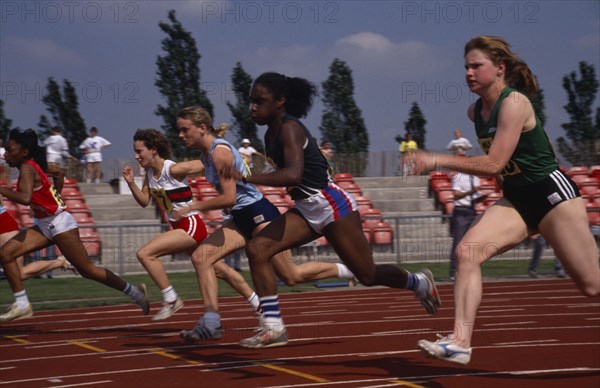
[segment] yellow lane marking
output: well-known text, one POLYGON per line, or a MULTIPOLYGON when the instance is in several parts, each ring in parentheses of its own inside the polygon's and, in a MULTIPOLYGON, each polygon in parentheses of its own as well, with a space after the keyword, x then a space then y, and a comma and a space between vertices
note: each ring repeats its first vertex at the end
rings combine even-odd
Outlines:
POLYGON ((310 380, 318 382, 327 382, 330 381, 319 377, 296 371, 289 369, 277 366, 272 364, 256 363, 256 365, 257 365, 274 370, 285 373, 301 377, 310 380))
POLYGON ((97 352, 106 352, 106 350, 101 348, 96 347, 82 342, 76 341, 70 341, 69 343, 74 345, 79 346, 83 348, 97 352))
POLYGON ((23 343, 25 344, 32 343, 29 341, 18 337, 12 336, 4 336, 5 339, 11 340, 19 343, 23 343))
POLYGON ((398 384, 402 386, 405 386, 413 388, 425 388, 424 386, 416 384, 411 383, 407 381, 401 380, 393 380, 390 382, 398 384))
POLYGON ((186 362, 193 365, 199 365, 203 364, 203 363, 187 359, 186 358, 163 351, 155 350, 150 350, 151 353, 165 357, 175 360, 182 361, 186 362))

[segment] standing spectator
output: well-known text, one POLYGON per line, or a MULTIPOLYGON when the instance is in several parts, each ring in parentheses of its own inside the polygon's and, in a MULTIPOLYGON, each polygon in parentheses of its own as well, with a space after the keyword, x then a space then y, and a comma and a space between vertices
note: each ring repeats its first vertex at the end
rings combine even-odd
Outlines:
POLYGON ((67 158, 77 160, 77 159, 69 154, 69 149, 67 141, 60 133, 61 132, 61 128, 55 125, 51 130, 52 135, 45 139, 43 144, 46 148, 47 157, 47 161, 49 165, 54 165, 59 168, 64 169, 64 158, 67 158))
MULTIPOLYGON (((532 236, 534 246, 532 258, 530 262, 529 269, 528 273, 531 278, 538 278, 537 269, 538 265, 546 245, 546 241, 541 234, 536 234, 538 235, 532 236)), ((555 275, 560 278, 565 278, 566 274, 559 260, 555 257, 554 261, 555 275)))
POLYGON ((102 149, 112 144, 103 137, 97 135, 98 130, 95 126, 90 129, 90 136, 84 140, 80 147, 83 151, 86 157, 87 167, 87 174, 86 183, 91 183, 93 178, 95 183, 99 183, 102 176, 101 166, 102 158, 102 149))
POLYGON ((331 143, 327 141, 323 141, 321 144, 320 148, 321 152, 327 161, 330 169, 330 174, 332 177, 335 173, 335 163, 334 159, 335 153, 334 149, 331 143))
POLYGON ((408 175, 412 174, 412 167, 413 165, 410 159, 410 155, 415 151, 419 149, 416 141, 414 141, 411 133, 407 133, 405 138, 400 144, 399 149, 401 156, 401 175, 408 175))
POLYGON ((3 145, 3 141, 4 140, 0 139, 0 181, 8 179, 7 178, 8 166, 5 160, 4 153, 5 155, 5 149, 3 145))
POLYGON ((242 251, 238 250, 230 254, 224 259, 225 263, 236 271, 238 272, 242 272, 241 267, 241 252, 242 251))
POLYGON ((463 173, 455 173, 452 178, 452 186, 454 197, 451 225, 453 241, 450 262, 450 269, 449 274, 450 280, 454 281, 456 269, 456 251, 460 242, 477 216, 475 208, 475 200, 481 183, 479 177, 463 173))
POLYGON ((237 151, 243 156, 244 160, 252 171, 254 167, 253 162, 253 155, 264 156, 251 146, 250 139, 244 138, 241 143, 241 147, 237 151))
POLYGON ((447 148, 449 151, 456 155, 466 155, 467 151, 473 147, 469 140, 463 137, 461 130, 458 129, 454 131, 455 138, 448 143, 447 148))

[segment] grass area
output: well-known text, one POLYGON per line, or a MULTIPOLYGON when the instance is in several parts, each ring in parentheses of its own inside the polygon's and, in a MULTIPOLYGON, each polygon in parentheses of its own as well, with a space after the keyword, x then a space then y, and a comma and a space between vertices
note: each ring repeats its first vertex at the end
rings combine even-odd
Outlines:
MULTIPOLYGON (((103 306, 129 303, 129 298, 118 292, 95 282, 78 277, 57 277, 53 279, 32 279, 25 282, 28 295, 36 310, 50 310, 81 307, 103 306)), ((490 261, 483 266, 483 276, 488 277, 522 276, 527 275, 529 261, 525 260, 504 260, 502 261, 490 261)), ((180 296, 184 299, 196 299, 200 297, 194 272, 174 273, 168 275, 180 296)), ((409 263, 401 266, 410 271, 416 271, 424 267, 429 268, 440 281, 448 278, 448 263, 409 263)), ((148 286, 151 301, 157 302, 162 300, 159 291, 148 275, 130 275, 124 276, 125 281, 135 284, 145 282, 148 286)), ((7 281, 0 281, 0 306, 4 311, 14 300, 7 281)), ((281 286, 277 289, 279 293, 314 291, 323 290, 314 286, 314 282, 309 282, 292 287, 281 286)), ((553 274, 553 260, 541 260, 538 269, 539 274, 553 274)), ((219 295, 224 296, 233 296, 237 295, 227 284, 219 280, 219 295)), ((251 285, 251 278, 248 272, 241 273, 251 285)), ((339 279, 328 279, 320 282, 339 282, 339 279)))

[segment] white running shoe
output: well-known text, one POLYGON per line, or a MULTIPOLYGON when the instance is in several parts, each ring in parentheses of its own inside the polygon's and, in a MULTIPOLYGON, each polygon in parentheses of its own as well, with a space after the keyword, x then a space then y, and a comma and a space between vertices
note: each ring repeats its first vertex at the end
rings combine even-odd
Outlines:
POLYGON ((436 313, 438 309, 441 305, 441 299, 438 293, 433 274, 431 272, 429 269, 424 269, 414 274, 419 278, 419 281, 427 281, 427 289, 423 292, 417 293, 415 294, 428 313, 432 315, 436 313))
POLYGON ((469 364, 472 352, 472 348, 463 348, 455 343, 447 337, 440 337, 438 334, 439 339, 434 342, 423 340, 418 341, 417 346, 430 357, 464 365, 469 364))
POLYGON ((16 302, 14 302, 5 314, 0 315, 0 322, 6 322, 23 319, 33 316, 33 311, 30 303, 24 308, 20 308, 16 302))
POLYGON ((283 346, 288 343, 288 338, 287 333, 285 329, 278 331, 271 329, 264 328, 252 337, 240 341, 240 346, 247 348, 262 348, 283 346))
POLYGON ((157 313, 157 314, 153 316, 152 320, 155 321, 164 320, 169 318, 173 315, 180 309, 184 306, 184 302, 178 297, 175 301, 169 302, 163 301, 161 309, 157 313))

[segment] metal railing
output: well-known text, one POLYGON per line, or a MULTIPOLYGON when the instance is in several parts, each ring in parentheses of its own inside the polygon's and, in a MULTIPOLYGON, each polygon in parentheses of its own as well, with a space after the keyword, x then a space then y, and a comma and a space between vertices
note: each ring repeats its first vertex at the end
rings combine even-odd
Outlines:
MULTIPOLYGON (((426 216, 400 216, 394 217, 386 216, 382 217, 391 227, 393 237, 390 244, 376 244, 372 239, 371 244, 374 260, 378 263, 392 263, 433 262, 448 263, 452 247, 452 240, 449 229, 449 215, 426 216)), ((169 229, 169 224, 126 224, 111 226, 107 225, 81 226, 81 228, 96 228, 102 240, 102 254, 99 260, 101 266, 106 267, 121 275, 131 273, 145 272, 136 255, 138 250, 155 236, 169 229)), ((313 260, 328 262, 340 262, 330 245, 320 245, 314 242, 294 249, 294 259, 298 262, 313 260)), ((183 253, 162 258, 163 263, 168 271, 193 271, 193 267, 188 256, 183 253)), ((525 242, 500 256, 501 260, 529 260, 532 256, 529 242, 525 242)), ((244 253, 242 261, 244 266, 248 267, 244 253)), ((550 249, 547 255, 553 255, 550 249)))

